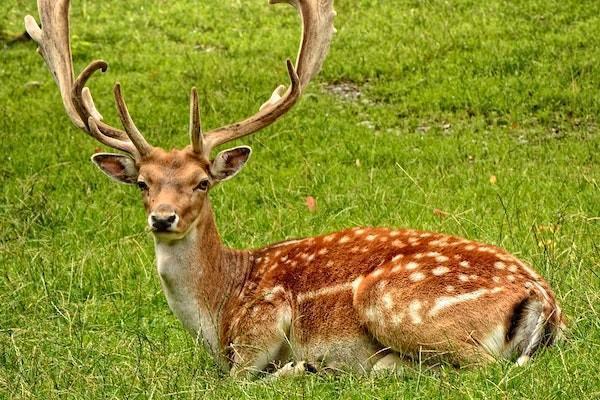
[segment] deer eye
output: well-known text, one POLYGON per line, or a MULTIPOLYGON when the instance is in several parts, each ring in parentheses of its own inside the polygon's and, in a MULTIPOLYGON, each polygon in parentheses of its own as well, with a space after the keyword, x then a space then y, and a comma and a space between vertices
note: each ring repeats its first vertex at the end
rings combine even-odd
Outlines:
POLYGON ((136 184, 139 189, 144 192, 149 190, 149 188, 147 184, 145 182, 141 181, 137 181, 136 184))
POLYGON ((193 190, 195 191, 199 191, 203 192, 207 191, 208 187, 209 187, 209 183, 208 179, 203 179, 195 186, 193 190))

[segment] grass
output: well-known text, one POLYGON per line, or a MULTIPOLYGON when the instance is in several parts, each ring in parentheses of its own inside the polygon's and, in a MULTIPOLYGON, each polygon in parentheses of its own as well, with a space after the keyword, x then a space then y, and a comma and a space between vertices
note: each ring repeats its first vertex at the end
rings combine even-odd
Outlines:
MULTIPOLYGON (((196 346, 168 309, 153 266, 153 249, 136 189, 115 185, 99 174, 87 159, 98 145, 68 123, 55 86, 31 42, 8 42, 22 31, 22 16, 35 12, 35 1, 9 0, 0 4, 0 138, 2 160, 0 173, 0 398, 321 398, 469 398, 590 399, 600 397, 597 368, 600 352, 600 138, 598 131, 600 108, 600 2, 572 0, 486 1, 338 1, 337 33, 326 65, 300 103, 283 121, 244 141, 256 150, 244 173, 211 193, 224 242, 235 247, 253 247, 289 237, 317 234, 353 225, 405 226, 447 232, 500 245, 532 263, 551 282, 570 320, 569 341, 543 352, 528 367, 518 368, 502 363, 472 370, 406 368, 402 377, 311 376, 274 382, 233 380, 219 373, 208 353, 196 346), (303 199, 314 195, 318 211, 309 213, 303 199)), ((156 1, 98 2, 75 0, 72 9, 73 53, 77 70, 100 56, 110 62, 111 70, 91 82, 98 106, 108 121, 117 121, 110 89, 115 80, 121 81, 135 120, 151 142, 167 147, 186 145, 188 88, 198 86, 203 105, 205 126, 216 127, 253 113, 277 84, 287 79, 283 59, 295 53, 299 28, 294 10, 285 6, 267 7, 264 1, 156 1)))

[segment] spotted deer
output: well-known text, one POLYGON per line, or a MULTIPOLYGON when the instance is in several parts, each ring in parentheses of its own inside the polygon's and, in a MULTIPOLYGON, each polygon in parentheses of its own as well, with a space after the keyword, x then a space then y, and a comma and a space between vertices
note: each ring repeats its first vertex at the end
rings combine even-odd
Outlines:
POLYGON ((100 142, 125 154, 96 153, 91 160, 112 179, 139 187, 155 243, 157 271, 169 306, 186 329, 205 344, 219 363, 233 375, 252 375, 274 370, 276 375, 293 374, 320 368, 354 370, 359 372, 395 368, 410 360, 444 361, 456 365, 478 364, 500 359, 516 359, 522 365, 536 350, 553 342, 560 334, 564 321, 552 291, 544 279, 522 261, 498 247, 445 234, 407 229, 354 228, 319 236, 285 241, 257 249, 237 250, 226 247, 220 239, 208 194, 211 188, 237 174, 250 157, 251 149, 245 146, 224 150, 211 159, 211 151, 221 144, 249 135, 273 123, 292 108, 325 59, 333 33, 333 0, 269 0, 273 3, 290 3, 299 11, 303 30, 296 63, 287 60, 290 87, 279 86, 255 115, 237 123, 202 133, 197 91, 191 89, 189 134, 192 143, 183 149, 167 151, 149 144, 132 121, 118 82, 113 91, 123 130, 107 125, 96 108, 86 83, 94 72, 108 69, 105 61, 93 61, 74 78, 69 35, 69 0, 38 0, 42 29, 30 15, 25 18, 26 29, 39 46, 39 50, 59 88, 66 113, 74 124, 100 142))

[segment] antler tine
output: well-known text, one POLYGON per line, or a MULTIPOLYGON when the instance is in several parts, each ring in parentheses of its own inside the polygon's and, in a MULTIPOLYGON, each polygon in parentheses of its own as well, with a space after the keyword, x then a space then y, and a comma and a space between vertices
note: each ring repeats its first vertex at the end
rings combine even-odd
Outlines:
MULTIPOLYGON (((70 0, 38 0, 38 9, 42 25, 41 29, 34 18, 29 15, 25 17, 25 26, 28 33, 38 43, 38 51, 45 61, 59 89, 65 110, 73 124, 107 146, 129 153, 135 158, 138 158, 151 148, 136 129, 128 132, 113 127, 103 122, 101 114, 97 111, 89 88, 85 87, 88 80, 97 70, 105 71, 109 67, 105 61, 97 60, 92 62, 74 79, 69 30, 69 12, 70 0)), ((126 128, 136 127, 131 123, 126 124, 126 128)), ((127 116, 124 120, 128 122, 132 119, 127 116)))
POLYGON ((190 98, 190 112, 189 133, 191 140, 192 148, 195 153, 202 154, 203 148, 203 140, 202 133, 201 120, 198 97, 197 91, 194 86, 191 91, 190 98))
POLYGON ((119 83, 116 83, 114 87, 114 95, 120 119, 125 129, 127 135, 142 157, 150 153, 152 149, 152 147, 145 139, 135 125, 131 117, 121 92, 121 87, 119 83))
POLYGON ((270 99, 260 107, 259 112, 247 119, 206 133, 204 137, 203 151, 207 156, 213 148, 219 145, 253 133, 273 123, 288 111, 296 102, 314 75, 318 73, 328 52, 330 43, 334 32, 333 21, 335 14, 333 7, 333 0, 270 0, 270 4, 281 3, 287 3, 294 6, 298 11, 302 20, 302 36, 295 68, 289 59, 287 63, 288 71, 291 83, 290 87, 283 93, 284 86, 279 86, 273 93, 270 99))

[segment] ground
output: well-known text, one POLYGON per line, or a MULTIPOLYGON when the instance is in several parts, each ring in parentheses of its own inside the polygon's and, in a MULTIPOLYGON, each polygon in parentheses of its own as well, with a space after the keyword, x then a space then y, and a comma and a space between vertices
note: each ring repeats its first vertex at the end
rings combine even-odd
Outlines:
MULTIPOLYGON (((62 109, 57 90, 31 42, 10 41, 22 32, 22 16, 35 13, 35 1, 9 0, 0 4, 0 178, 0 398, 367 398, 469 398, 590 399, 600 397, 596 363, 600 356, 600 136, 597 129, 600 112, 600 3, 574 0, 486 1, 338 1, 337 33, 327 62, 298 106, 282 121, 251 138, 238 141, 253 146, 253 157, 243 172, 211 193, 224 242, 234 247, 256 247, 286 238, 313 235, 357 225, 401 227, 441 231, 501 246, 533 264, 549 281, 570 320, 569 340, 542 353, 524 369, 504 362, 478 369, 431 368, 416 364, 397 376, 312 376, 274 381, 236 381, 220 373, 210 356, 192 340, 168 309, 154 266, 153 248, 137 189, 113 184, 94 168, 88 158, 100 146, 71 126, 62 109)), ((295 54, 299 29, 294 9, 281 5, 269 7, 265 1, 157 1, 97 2, 74 0, 72 15, 74 61, 78 69, 97 57, 107 59, 111 70, 91 83, 98 106, 107 120, 117 125, 111 91, 113 82, 120 80, 134 118, 151 143, 167 147, 187 145, 188 92, 191 86, 198 86, 206 127, 217 127, 251 114, 286 77, 284 59, 295 54)))

